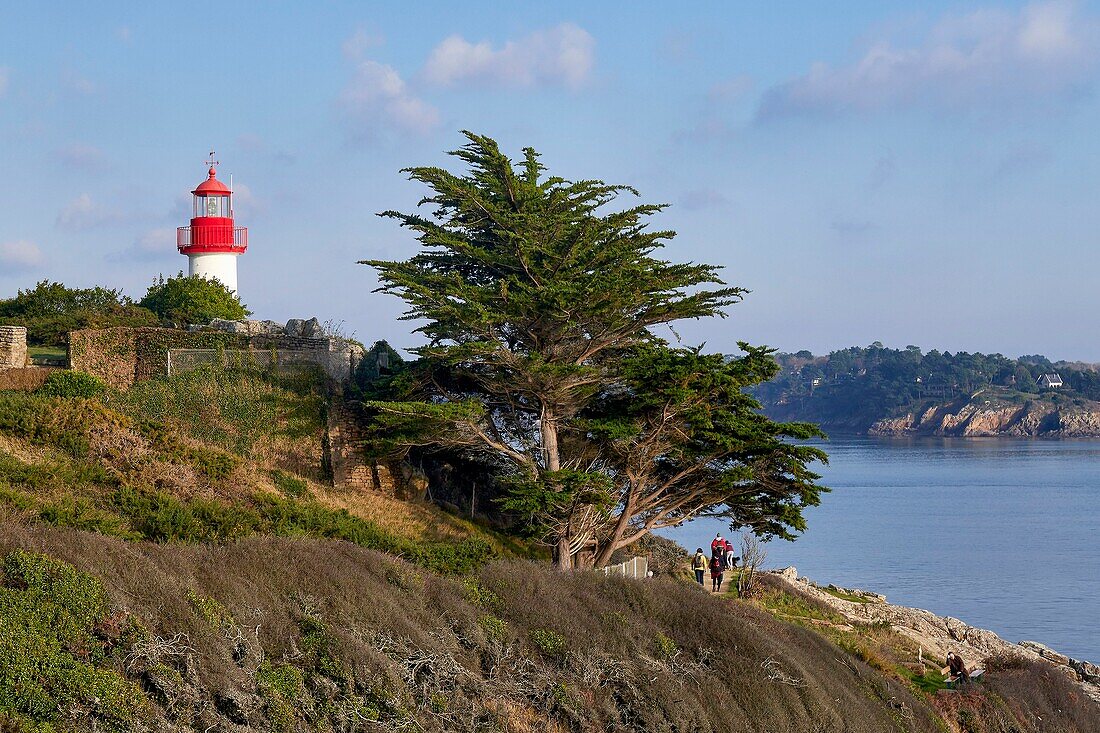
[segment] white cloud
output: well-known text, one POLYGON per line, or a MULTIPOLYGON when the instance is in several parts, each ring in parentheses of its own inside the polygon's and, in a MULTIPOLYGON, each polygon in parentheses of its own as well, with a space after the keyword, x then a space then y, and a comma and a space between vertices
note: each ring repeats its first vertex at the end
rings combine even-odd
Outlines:
POLYGON ((132 37, 132 31, 130 27, 126 26, 121 26, 115 29, 115 37, 121 42, 125 43, 129 43, 132 37))
POLYGON ((350 61, 358 61, 362 59, 366 50, 383 44, 384 40, 382 36, 366 32, 363 28, 358 28, 354 34, 344 41, 341 47, 341 51, 344 58, 350 61))
POLYGON ((80 143, 74 143, 57 150, 57 157, 63 165, 69 168, 90 171, 101 171, 107 167, 106 155, 97 147, 80 143))
POLYGON ((860 58, 850 65, 834 66, 821 62, 814 63, 806 74, 769 90, 761 99, 758 118, 777 117, 809 113, 832 113, 918 106, 964 109, 987 103, 1014 104, 1073 95, 1091 81, 1098 57, 1097 18, 1083 15, 1075 1, 1055 0, 1029 4, 1016 13, 998 9, 981 10, 960 16, 944 16, 933 27, 922 44, 902 48, 885 39, 874 40, 860 58))
POLYGON ((93 200, 90 194, 82 193, 66 205, 58 215, 56 223, 59 228, 75 231, 82 231, 103 226, 108 226, 124 222, 126 217, 122 213, 105 209, 93 200))
POLYGON ((424 79, 430 83, 446 86, 468 82, 505 87, 519 88, 541 86, 563 86, 576 89, 588 81, 594 62, 595 40, 587 31, 568 22, 549 29, 537 31, 516 41, 509 41, 497 50, 488 42, 471 43, 457 34, 446 38, 431 53, 422 72, 424 79))
POLYGON ((249 186, 236 180, 233 185, 233 202, 234 214, 235 218, 253 219, 267 212, 266 202, 255 196, 249 186))
POLYGON ((44 260, 41 250, 35 243, 27 240, 17 240, 0 243, 0 264, 11 270, 25 270, 34 268, 42 264, 44 260))
POLYGON ((355 137, 373 137, 382 131, 391 130, 406 134, 425 135, 435 130, 440 124, 440 116, 435 107, 411 93, 402 77, 391 66, 371 60, 356 62, 353 77, 340 95, 339 107, 350 130, 355 137))

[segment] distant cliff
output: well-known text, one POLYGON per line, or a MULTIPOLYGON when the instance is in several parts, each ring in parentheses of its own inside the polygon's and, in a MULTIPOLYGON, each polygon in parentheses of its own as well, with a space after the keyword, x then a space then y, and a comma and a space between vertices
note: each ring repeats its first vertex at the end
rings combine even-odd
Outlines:
POLYGON ((1052 362, 1039 354, 1010 359, 998 354, 925 352, 913 345, 903 350, 888 348, 877 342, 868 347, 852 347, 818 357, 807 351, 775 355, 780 372, 770 381, 752 390, 768 416, 778 420, 814 422, 831 432, 860 432, 891 436, 914 435, 977 436, 990 435, 1100 437, 1100 365, 1077 362, 1052 362))
POLYGON ((985 392, 979 392, 971 398, 946 404, 926 403, 901 415, 876 420, 867 430, 868 434, 884 436, 926 435, 972 437, 982 436, 1079 437, 1100 437, 1100 402, 1076 402, 1063 406, 1048 400, 1028 400, 1022 404, 1003 404, 995 400, 983 399, 985 392))

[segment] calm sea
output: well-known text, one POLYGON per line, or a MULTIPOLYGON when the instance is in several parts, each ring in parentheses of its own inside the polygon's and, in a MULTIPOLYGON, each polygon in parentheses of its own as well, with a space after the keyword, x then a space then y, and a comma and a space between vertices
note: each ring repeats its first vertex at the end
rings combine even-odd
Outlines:
MULTIPOLYGON (((832 462, 820 471, 832 492, 823 496, 822 505, 807 511, 808 529, 796 542, 774 541, 767 544, 769 568, 796 565, 800 573, 817 581, 885 593, 891 602, 957 617, 974 626, 991 629, 1010 641, 1037 640, 1073 657, 1100 661, 1100 441, 1004 439, 883 439, 835 438, 824 445, 832 462)), ((716 531, 727 529, 715 520, 703 519, 665 533, 690 549, 707 548, 716 531)))

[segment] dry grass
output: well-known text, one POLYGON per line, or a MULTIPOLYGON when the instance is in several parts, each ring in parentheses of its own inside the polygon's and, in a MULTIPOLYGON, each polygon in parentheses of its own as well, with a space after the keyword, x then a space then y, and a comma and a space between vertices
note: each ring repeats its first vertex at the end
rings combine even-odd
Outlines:
MULTIPOLYGON (((930 708, 897 684, 855 660, 840 661, 834 646, 809 631, 779 622, 754 607, 710 597, 692 585, 671 580, 633 581, 590 573, 559 574, 542 565, 518 561, 493 564, 465 583, 439 577, 348 543, 257 538, 220 546, 164 546, 124 542, 68 530, 29 527, 0 518, 0 554, 17 547, 51 553, 102 579, 115 606, 132 613, 155 640, 181 639, 178 656, 162 655, 178 678, 159 680, 158 714, 201 731, 238 713, 256 729, 273 729, 271 714, 288 714, 263 696, 256 679, 260 648, 268 665, 289 665, 301 671, 306 687, 291 710, 290 729, 317 729, 323 724, 342 730, 375 730, 352 715, 374 716, 387 728, 432 731, 765 731, 937 731, 930 708)), ((152 680, 154 663, 133 657, 130 674, 152 680)))

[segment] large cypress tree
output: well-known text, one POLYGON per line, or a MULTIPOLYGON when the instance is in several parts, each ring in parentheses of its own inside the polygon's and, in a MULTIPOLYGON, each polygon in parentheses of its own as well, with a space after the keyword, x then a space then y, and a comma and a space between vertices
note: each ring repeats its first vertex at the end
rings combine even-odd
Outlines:
POLYGON ((608 560, 612 551, 657 528, 683 521, 702 512, 720 514, 770 534, 801 528, 800 506, 816 503, 818 487, 804 464, 824 454, 784 443, 783 436, 808 437, 816 431, 808 426, 776 424, 758 415, 742 388, 774 374, 770 351, 758 349, 732 367, 721 356, 705 359, 696 351, 672 349, 651 330, 685 318, 725 317, 724 308, 742 300, 744 290, 723 284, 714 265, 669 262, 653 256, 675 233, 648 229, 648 219, 665 207, 648 203, 615 211, 610 204, 635 189, 594 180, 570 181, 546 174, 537 153, 528 147, 518 167, 489 138, 465 132, 469 143, 452 153, 468 167, 462 176, 437 167, 415 167, 404 171, 432 191, 420 203, 433 207, 430 215, 383 212, 417 234, 422 250, 406 262, 364 261, 378 270, 382 291, 402 297, 428 344, 416 350, 420 361, 404 374, 394 400, 373 402, 377 442, 399 451, 430 444, 488 456, 508 488, 507 506, 528 515, 562 568, 608 560), (663 400, 678 400, 676 434, 652 433, 663 400), (658 380, 687 379, 676 395, 660 393, 658 380), (688 462, 710 468, 686 470, 688 462), (718 400, 711 415, 707 400, 718 400))

